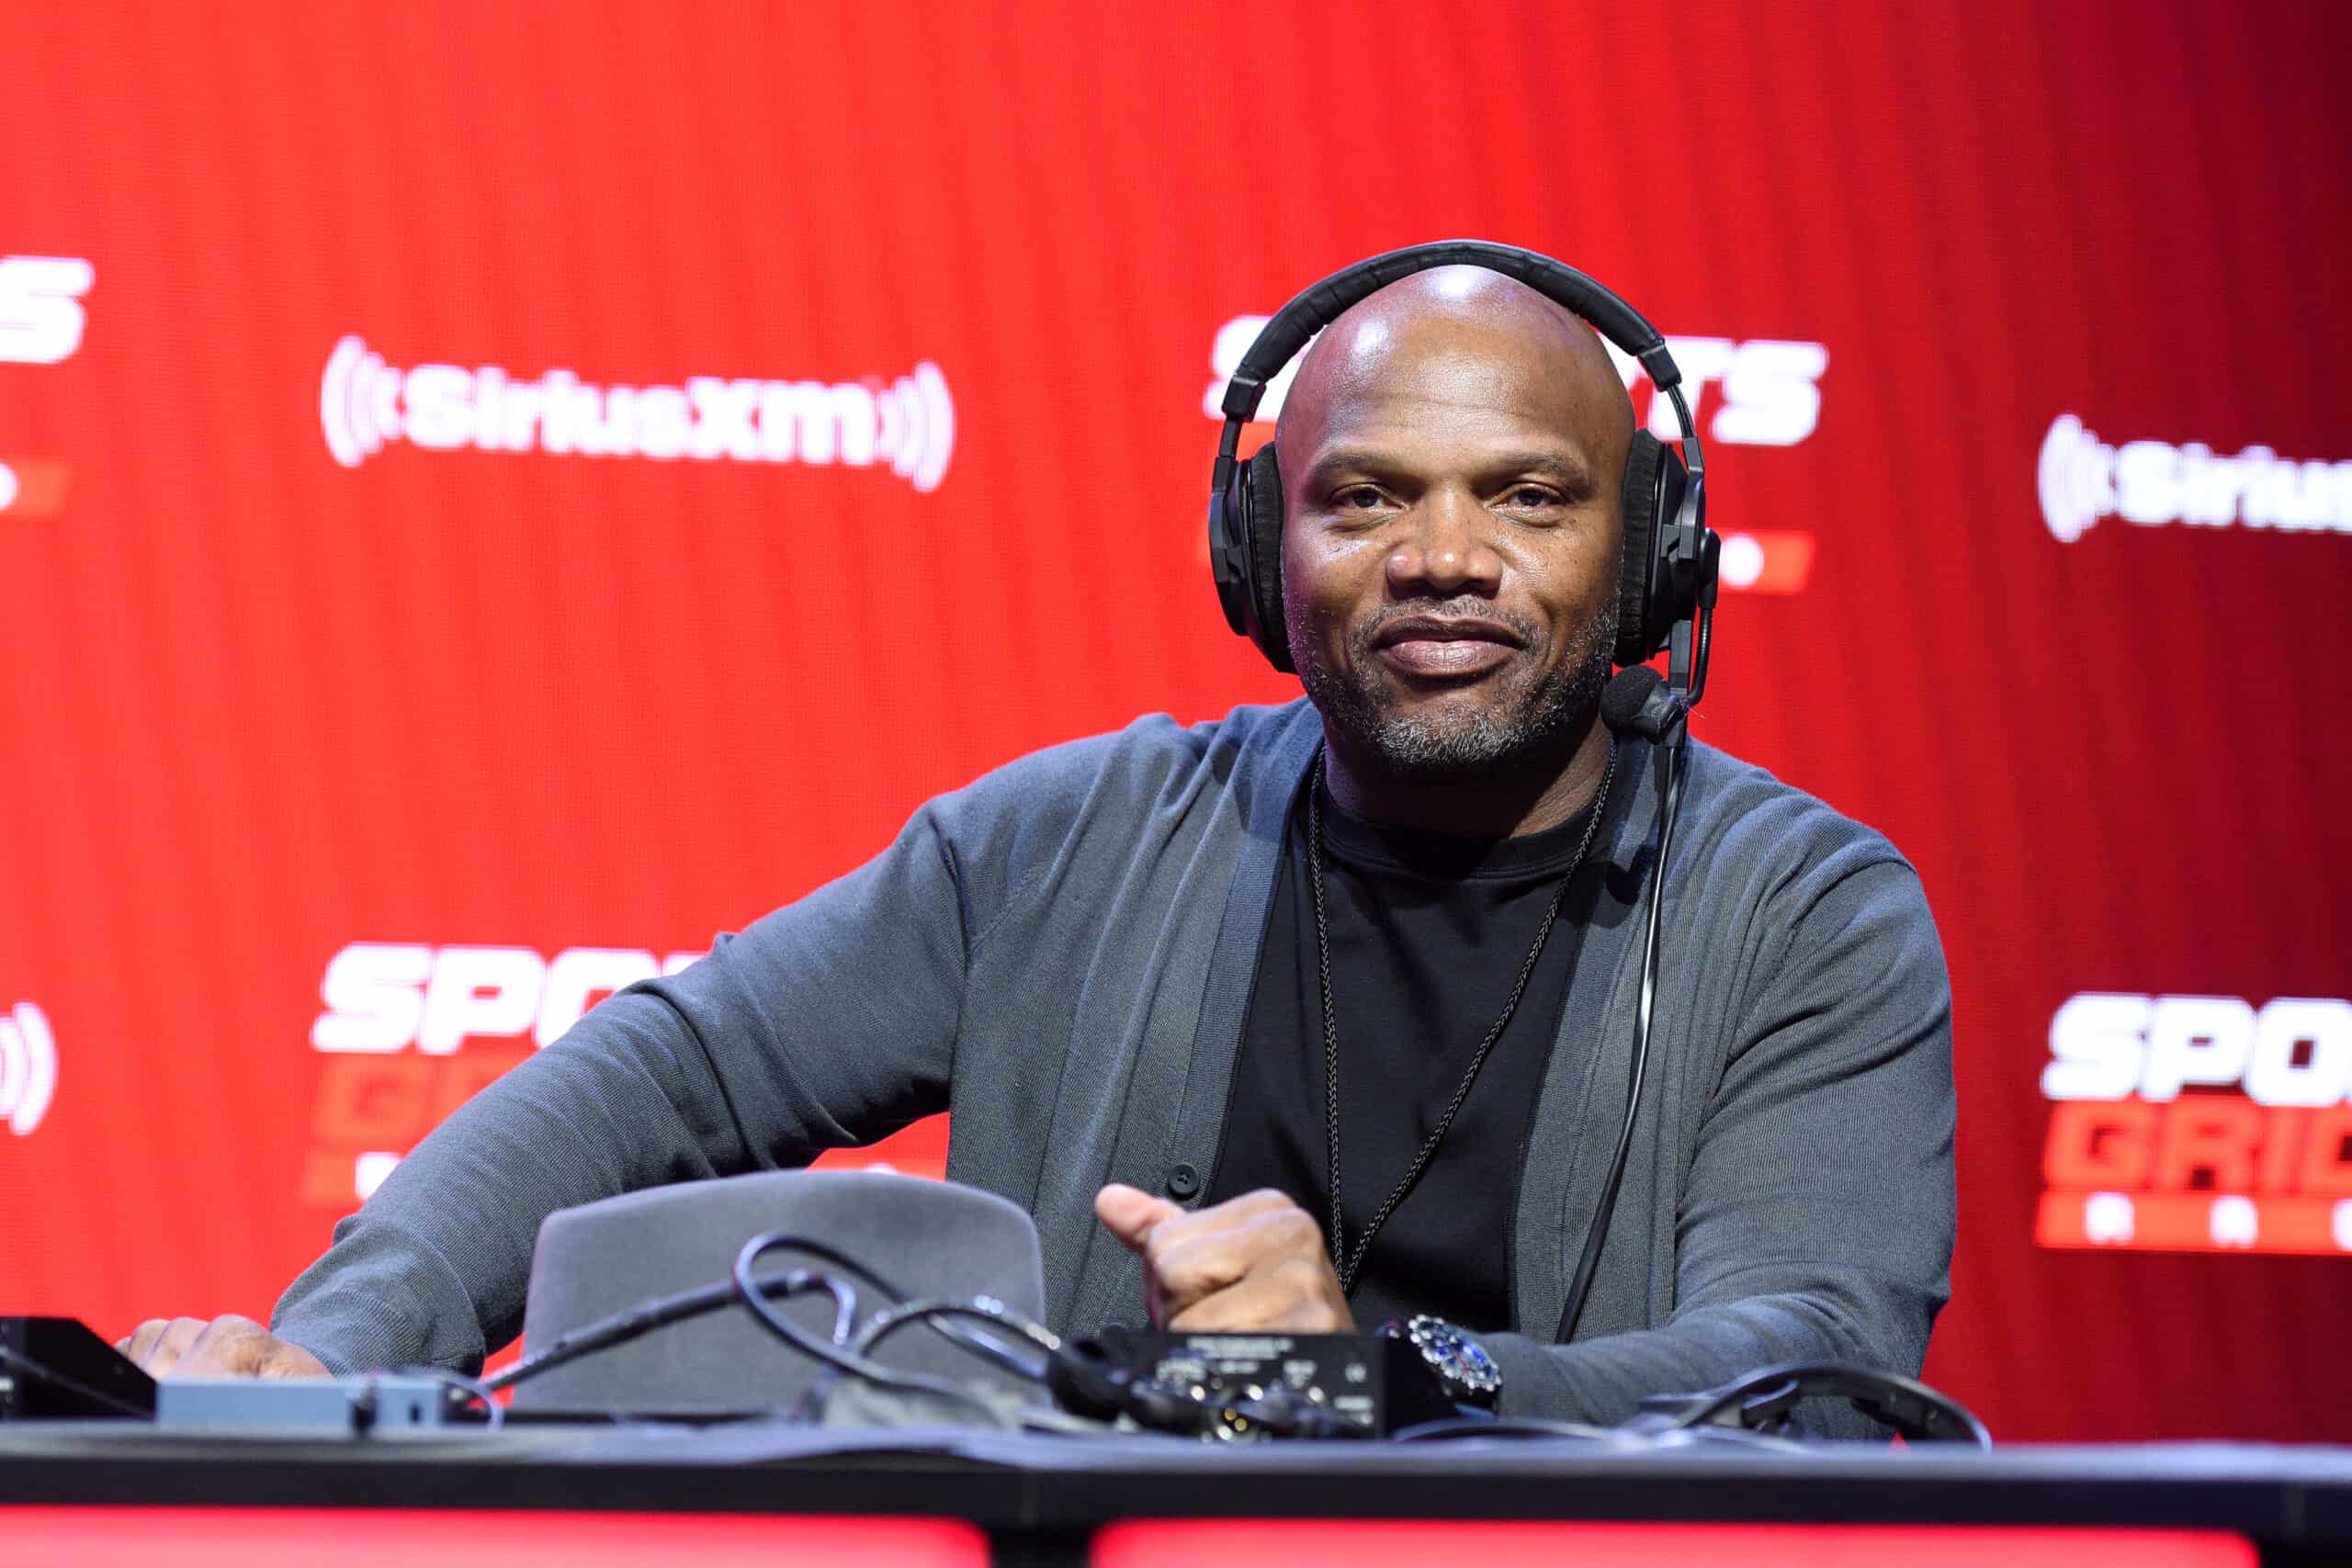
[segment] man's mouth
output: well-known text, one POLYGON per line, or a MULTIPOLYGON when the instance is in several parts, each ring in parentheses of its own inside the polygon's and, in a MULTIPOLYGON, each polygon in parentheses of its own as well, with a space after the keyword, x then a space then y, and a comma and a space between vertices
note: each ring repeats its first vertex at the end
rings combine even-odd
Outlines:
POLYGON ((1525 642, 1517 631, 1503 622, 1477 616, 1459 617, 1408 616, 1386 624, 1373 638, 1375 654, 1401 673, 1426 679, 1456 678, 1482 674, 1502 664, 1525 642))

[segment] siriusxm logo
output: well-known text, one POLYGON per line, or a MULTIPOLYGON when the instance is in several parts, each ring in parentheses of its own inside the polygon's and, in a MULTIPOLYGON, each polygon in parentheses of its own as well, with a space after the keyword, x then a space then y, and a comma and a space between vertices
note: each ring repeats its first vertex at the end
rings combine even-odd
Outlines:
POLYGON ((837 465, 858 468, 884 465, 924 493, 937 489, 949 465, 955 440, 955 409, 944 378, 928 360, 894 380, 832 383, 692 377, 680 385, 596 386, 560 367, 525 380, 499 367, 424 364, 406 369, 390 365, 356 335, 336 343, 321 378, 320 416, 326 444, 336 463, 354 468, 390 441, 404 440, 419 447, 604 457, 837 465))
POLYGON ((10 1012, 0 1012, 0 1117, 17 1135, 28 1135, 38 1128, 49 1109, 57 1082, 57 1060, 53 1037, 43 1011, 29 1000, 19 1001, 10 1012))
POLYGON ((2226 457, 2201 444, 2140 440, 2116 446, 2103 442, 2072 412, 2054 419, 2041 446, 2037 486, 2045 525, 2060 543, 2072 543, 2102 519, 2115 515, 2144 527, 2174 524, 2352 534, 2352 463, 2282 459, 2269 447, 2257 445, 2226 457))

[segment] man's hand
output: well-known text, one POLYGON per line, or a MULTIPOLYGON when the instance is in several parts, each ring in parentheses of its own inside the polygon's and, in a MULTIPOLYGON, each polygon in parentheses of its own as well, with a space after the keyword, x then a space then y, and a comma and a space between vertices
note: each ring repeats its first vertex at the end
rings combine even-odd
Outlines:
POLYGON ((270 1334, 263 1325, 243 1316, 225 1315, 208 1322, 196 1318, 154 1319, 144 1322, 115 1348, 153 1375, 210 1378, 251 1377, 277 1379, 330 1376, 328 1369, 305 1348, 270 1334))
POLYGON ((1114 1183, 1101 1190, 1094 1205, 1099 1221, 1145 1259, 1147 1307, 1156 1327, 1177 1332, 1243 1332, 1278 1330, 1298 1333, 1353 1332, 1354 1322, 1317 1222, 1284 1193, 1262 1189, 1194 1213, 1131 1187, 1114 1183))

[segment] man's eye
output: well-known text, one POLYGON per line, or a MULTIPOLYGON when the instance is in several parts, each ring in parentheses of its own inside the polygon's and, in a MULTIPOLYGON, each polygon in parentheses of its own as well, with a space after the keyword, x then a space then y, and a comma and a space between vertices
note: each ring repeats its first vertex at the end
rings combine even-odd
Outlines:
POLYGON ((1516 507, 1530 509, 1544 507, 1554 503, 1555 497, 1551 491, 1541 487, 1530 485, 1515 488, 1509 495, 1509 503, 1516 507))
POLYGON ((1343 491, 1335 498, 1337 505, 1343 510, 1371 510, 1382 505, 1382 494, 1374 488, 1368 486, 1358 486, 1343 491))

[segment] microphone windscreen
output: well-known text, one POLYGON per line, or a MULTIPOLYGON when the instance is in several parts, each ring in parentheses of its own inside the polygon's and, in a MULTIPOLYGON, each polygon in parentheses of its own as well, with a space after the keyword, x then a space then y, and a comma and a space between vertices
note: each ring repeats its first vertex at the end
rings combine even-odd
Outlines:
POLYGON ((1603 722, 1614 731, 1636 733, 1653 740, 1660 739, 1672 720, 1671 704, 1667 699, 1665 678, 1648 665, 1634 665, 1623 670, 1605 685, 1600 707, 1603 722))

